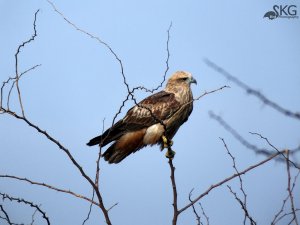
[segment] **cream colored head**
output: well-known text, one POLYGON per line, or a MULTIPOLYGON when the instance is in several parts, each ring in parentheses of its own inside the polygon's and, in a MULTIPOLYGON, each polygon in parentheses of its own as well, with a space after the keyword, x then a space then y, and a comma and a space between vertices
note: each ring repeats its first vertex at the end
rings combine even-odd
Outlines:
POLYGON ((167 85, 172 84, 184 84, 191 85, 189 84, 193 83, 197 84, 197 82, 193 77, 191 74, 191 73, 183 71, 178 71, 174 73, 169 79, 167 83, 167 85))

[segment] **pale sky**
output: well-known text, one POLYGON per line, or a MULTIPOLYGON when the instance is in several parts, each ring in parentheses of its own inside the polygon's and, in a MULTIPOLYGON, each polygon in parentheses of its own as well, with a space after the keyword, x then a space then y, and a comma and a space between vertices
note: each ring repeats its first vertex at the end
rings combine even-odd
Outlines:
MULTIPOLYGON (((242 145, 207 114, 209 110, 219 115, 250 142, 262 148, 269 147, 263 140, 248 133, 257 132, 268 138, 278 149, 295 148, 300 145, 300 121, 280 114, 223 77, 206 65, 204 59, 209 59, 283 107, 294 112, 300 111, 300 43, 300 19, 279 18, 272 20, 262 17, 276 5, 294 4, 300 9, 300 0, 289 3, 285 1, 183 1, 97 1, 53 1, 57 8, 69 19, 79 27, 96 36, 111 46, 123 63, 125 75, 131 88, 141 85, 150 88, 156 87, 162 80, 165 69, 167 30, 172 21, 169 49, 170 53, 168 77, 177 70, 190 71, 197 80, 198 85, 192 87, 195 97, 224 85, 232 87, 204 97, 195 103, 193 113, 174 138, 176 177, 178 188, 179 208, 187 204, 189 191, 194 188, 194 196, 199 195, 212 185, 233 174, 232 162, 219 138, 224 138, 231 152, 235 156, 238 169, 242 170, 264 159, 242 145)), ((19 55, 19 71, 24 71, 37 64, 42 65, 24 76, 20 82, 24 106, 28 119, 37 124, 67 147, 89 175, 93 177, 98 151, 97 147, 90 148, 85 145, 89 139, 101 133, 103 119, 108 129, 127 92, 122 80, 119 64, 105 46, 74 29, 59 16, 47 1, 35 0, 20 1, 14 0, 0 0, 0 82, 15 74, 14 55, 18 46, 32 35, 34 14, 39 8, 36 25, 37 35, 36 40, 25 47, 19 55)), ((112 223, 126 225, 140 224, 147 225, 160 225, 171 224, 172 214, 172 193, 169 167, 164 152, 160 152, 158 145, 136 152, 117 165, 110 165, 103 160, 101 164, 100 185, 106 207, 119 203, 110 212, 112 223)), ((9 174, 47 183, 91 197, 91 188, 62 151, 24 123, 6 115, 0 115, 0 174, 9 174)), ((287 194, 287 173, 285 164, 272 161, 242 177, 248 198, 248 208, 251 215, 259 224, 270 224, 287 194)), ((53 224, 81 224, 87 215, 89 204, 82 200, 43 188, 12 180, 0 179, 0 191, 27 199, 41 205, 53 224)), ((224 184, 202 199, 201 203, 210 219, 210 224, 243 224, 243 210, 224 184)), ((31 223, 32 209, 4 201, 14 223, 31 223)), ((190 208, 180 216, 178 225, 196 224, 195 216, 190 208)), ((104 219, 98 208, 93 208, 91 219, 85 224, 100 224, 104 219)), ((12 95, 11 109, 20 112, 17 102, 17 95, 15 91, 12 95)), ((238 180, 227 183, 241 196, 238 180)), ((129 100, 123 109, 119 119, 135 104, 129 100)), ((296 206, 300 207, 299 179, 295 196, 296 206)), ((136 92, 135 99, 142 100, 149 93, 136 92)), ((40 216, 36 217, 38 224, 42 224, 40 216)), ((298 172, 292 168, 293 177, 298 172)), ((198 204, 196 209, 201 212, 198 204)))

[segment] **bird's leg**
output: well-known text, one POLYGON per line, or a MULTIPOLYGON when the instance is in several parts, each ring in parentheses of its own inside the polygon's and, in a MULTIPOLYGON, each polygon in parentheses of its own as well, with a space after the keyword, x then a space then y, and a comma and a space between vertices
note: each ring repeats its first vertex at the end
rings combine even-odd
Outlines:
POLYGON ((162 136, 163 144, 163 148, 167 148, 172 146, 173 145, 173 141, 168 139, 165 135, 162 136))
POLYGON ((176 152, 171 149, 172 144, 173 146, 173 141, 168 139, 165 135, 162 136, 163 144, 163 148, 167 148, 167 151, 165 155, 168 159, 169 158, 173 159, 175 155, 176 152))

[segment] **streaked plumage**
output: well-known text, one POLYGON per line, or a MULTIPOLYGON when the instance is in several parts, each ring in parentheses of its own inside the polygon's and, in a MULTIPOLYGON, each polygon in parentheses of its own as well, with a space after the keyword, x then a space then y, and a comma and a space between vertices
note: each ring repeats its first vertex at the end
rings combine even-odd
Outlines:
POLYGON ((165 135, 163 123, 167 129, 166 135, 169 140, 173 138, 181 125, 186 122, 193 109, 193 98, 190 86, 191 83, 197 83, 190 73, 182 71, 178 71, 170 77, 164 90, 161 91, 146 98, 129 110, 124 118, 120 120, 107 130, 101 135, 90 140, 87 145, 91 146, 99 144, 103 146, 113 142, 111 146, 103 154, 104 159, 110 163, 118 163, 131 154, 148 145, 160 144, 163 149, 163 145, 162 136, 165 135))

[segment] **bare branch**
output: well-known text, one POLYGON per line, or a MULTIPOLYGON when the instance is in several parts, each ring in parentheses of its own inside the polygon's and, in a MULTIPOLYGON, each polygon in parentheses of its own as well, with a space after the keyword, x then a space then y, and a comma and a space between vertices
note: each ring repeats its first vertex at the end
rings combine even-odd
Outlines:
POLYGON ((205 218, 206 220, 206 224, 209 225, 210 223, 209 222, 209 218, 206 214, 202 205, 200 201, 199 203, 200 207, 202 212, 202 214, 205 218))
POLYGON ((10 225, 14 224, 12 223, 8 214, 2 205, 0 203, 0 209, 1 211, 4 215, 4 217, 0 217, 0 218, 4 220, 10 225))
MULTIPOLYGON (((99 182, 100 166, 100 161, 102 153, 102 139, 101 142, 99 145, 99 150, 98 157, 96 163, 96 173, 95 184, 98 188, 99 186, 99 182)), ((105 117, 102 122, 102 135, 104 132, 105 127, 104 129, 104 127, 105 117)))
POLYGON ((221 87, 210 91, 206 91, 201 95, 193 99, 193 101, 196 101, 205 96, 212 93, 222 90, 226 88, 230 88, 230 86, 225 85, 221 87))
POLYGON ((289 160, 289 152, 288 150, 286 151, 287 157, 287 161, 286 159, 287 167, 288 183, 287 191, 288 189, 288 191, 291 204, 291 210, 293 213, 293 217, 292 221, 295 221, 295 224, 298 225, 300 224, 298 224, 298 220, 297 218, 295 209, 294 200, 293 194, 291 188, 291 178, 289 160))
MULTIPOLYGON (((278 218, 274 223, 274 221, 270 224, 273 225, 277 223, 281 220, 287 216, 292 215, 295 213, 293 212, 288 212, 290 213, 285 213, 278 218)), ((295 209, 296 212, 300 211, 300 209, 295 209)), ((292 219, 291 222, 293 221, 292 219)))
MULTIPOLYGON (((237 140, 244 146, 248 149, 252 150, 253 151, 257 154, 265 156, 269 156, 278 151, 276 151, 263 148, 259 148, 249 142, 243 137, 233 128, 220 116, 216 115, 214 112, 210 111, 209 114, 210 117, 215 120, 227 131, 237 140)), ((292 150, 290 150, 290 155, 294 155, 298 153, 300 149, 300 146, 292 150)), ((284 158, 280 157, 279 157, 275 159, 278 161, 283 162, 287 161, 284 158)), ((296 163, 297 167, 300 167, 297 165, 296 163)))
MULTIPOLYGON (((38 210, 36 209, 32 215, 32 220, 30 225, 33 225, 35 220, 34 218, 36 213, 37 213, 38 210)), ((41 207, 41 205, 38 206, 41 207)))
POLYGON ((176 225, 179 213, 177 204, 177 190, 175 178, 175 168, 172 161, 172 158, 169 158, 169 164, 171 172, 171 173, 170 177, 172 186, 173 194, 173 214, 172 225, 176 225))
MULTIPOLYGON (((100 166, 100 161, 102 153, 102 142, 105 140, 101 140, 101 143, 99 145, 99 150, 98 157, 96 163, 96 169, 95 184, 99 190, 99 182, 100 166)), ((91 203, 89 207, 89 210, 86 218, 83 222, 82 225, 84 225, 88 220, 90 216, 93 204, 91 203)), ((104 127, 105 117, 102 122, 102 135, 104 131, 104 127)), ((92 200, 93 200, 95 195, 95 191, 93 188, 92 196, 92 200)), ((108 208, 107 213, 109 210, 108 208)))
MULTIPOLYGON (((201 225, 202 223, 201 224, 201 219, 196 210, 194 204, 192 206, 193 212, 195 215, 197 223, 197 225, 201 225)), ((189 196, 189 201, 192 202, 191 195, 192 197, 192 193, 194 189, 194 188, 190 191, 189 196)))
POLYGON ((244 170, 239 173, 236 173, 229 177, 215 184, 210 186, 208 189, 193 200, 192 201, 192 202, 188 204, 179 210, 178 209, 178 214, 182 213, 184 211, 190 207, 198 201, 205 196, 209 194, 209 192, 218 187, 239 176, 243 175, 252 170, 262 165, 276 157, 282 153, 280 152, 279 152, 258 163, 251 166, 244 170))
POLYGON ((37 205, 29 201, 19 198, 13 197, 11 196, 0 192, 0 196, 2 196, 2 200, 7 199, 11 201, 15 201, 19 203, 23 203, 30 206, 30 207, 34 208, 40 213, 41 213, 42 216, 45 220, 48 225, 50 225, 50 222, 48 217, 47 217, 45 212, 37 205))
POLYGON ((281 155, 284 159, 289 161, 295 168, 300 169, 298 165, 289 159, 287 159, 287 158, 284 154, 285 151, 281 151, 272 144, 268 139, 268 138, 265 137, 258 133, 254 132, 249 132, 250 134, 259 136, 260 138, 265 140, 268 144, 268 145, 272 147, 276 152, 281 153, 281 155))
POLYGON ((21 48, 25 47, 25 45, 33 41, 37 35, 36 28, 36 23, 37 13, 40 11, 38 10, 37 10, 34 17, 34 21, 33 25, 34 29, 34 33, 30 39, 24 42, 20 45, 19 46, 15 55, 15 64, 16 82, 16 87, 18 92, 19 102, 22 111, 22 115, 25 116, 25 114, 22 101, 20 88, 19 87, 19 80, 18 65, 18 56, 20 52, 21 48))
POLYGON ((57 9, 57 8, 52 1, 48 0, 46 1, 51 5, 55 12, 59 14, 65 21, 75 29, 80 32, 97 41, 101 44, 104 45, 115 58, 117 60, 120 67, 121 73, 123 79, 123 83, 124 83, 126 87, 128 92, 130 92, 130 88, 128 83, 127 82, 126 77, 124 73, 124 68, 121 60, 116 53, 111 47, 110 45, 103 41, 98 37, 86 31, 75 24, 72 21, 65 17, 65 15, 57 9))
MULTIPOLYGON (((245 214, 245 218, 248 218, 250 221, 251 225, 255 225, 257 224, 249 214, 249 212, 248 212, 246 204, 242 201, 232 189, 228 184, 227 186, 232 194, 233 194, 236 200, 238 201, 242 208, 245 214)), ((246 219, 244 219, 244 225, 246 225, 246 219)))
MULTIPOLYGON (((286 198, 283 201, 283 203, 280 209, 276 215, 274 217, 273 222, 272 220, 271 225, 275 225, 280 219, 281 221, 282 216, 280 217, 279 217, 283 211, 286 203, 290 196, 289 193, 286 198)), ((294 178, 294 180, 292 186, 291 191, 293 191, 296 184, 296 182, 300 174, 300 170, 298 170, 298 172, 294 178)))
MULTIPOLYGON (((14 80, 9 91, 7 98, 7 109, 9 109, 10 102, 10 98, 12 90, 13 90, 14 86, 16 83, 16 78, 13 78, 14 80)), ((35 69, 37 67, 42 65, 40 64, 38 65, 36 65, 23 72, 19 75, 19 79, 25 74, 28 72, 30 72, 30 71, 35 69)), ((4 88, 4 85, 3 86, 4 88)), ((2 93, 1 94, 2 96, 2 93)))
POLYGON ((107 211, 109 211, 113 209, 114 207, 118 205, 118 202, 112 205, 112 206, 107 209, 107 211))
POLYGON ((99 206, 101 209, 105 217, 107 225, 111 225, 110 219, 108 215, 108 213, 104 205, 102 197, 98 188, 94 182, 91 179, 84 171, 82 167, 79 164, 74 158, 68 149, 65 147, 57 140, 51 136, 45 131, 41 130, 38 126, 29 121, 26 117, 20 116, 17 114, 13 112, 3 109, 4 112, 7 113, 12 116, 23 121, 28 125, 36 130, 40 133, 42 134, 52 142, 58 146, 61 150, 65 152, 70 160, 79 171, 82 176, 87 180, 94 189, 96 193, 97 197, 99 201, 99 206))
POLYGON ((247 148, 252 150, 257 154, 261 154, 267 156, 274 154, 274 153, 275 152, 264 149, 259 148, 256 146, 250 143, 245 139, 235 130, 221 117, 215 114, 214 112, 210 111, 209 114, 210 117, 218 122, 222 127, 236 138, 241 144, 247 148))
POLYGON ((24 181, 31 184, 41 186, 46 187, 53 190, 64 193, 72 195, 78 198, 84 199, 85 200, 89 202, 98 206, 99 206, 99 204, 88 198, 82 195, 77 194, 70 190, 67 190, 55 187, 51 185, 44 183, 33 181, 29 179, 10 175, 0 175, 0 178, 8 178, 21 181, 24 181))
MULTIPOLYGON (((251 225, 255 225, 256 223, 250 215, 247 208, 247 196, 243 186, 243 181, 241 177, 242 176, 237 176, 239 177, 240 189, 243 195, 243 201, 238 197, 236 193, 232 191, 232 189, 228 184, 227 186, 232 194, 233 194, 235 198, 239 203, 241 206, 243 210, 245 215, 244 218, 243 224, 246 225, 246 219, 248 218, 250 221, 251 225)), ((226 144, 224 139, 222 138, 220 138, 223 143, 224 146, 226 150, 228 155, 231 157, 233 165, 233 167, 237 174, 239 173, 238 168, 237 170, 236 162, 234 157, 229 150, 227 144, 226 144)))
POLYGON ((263 103, 267 105, 286 116, 294 118, 300 120, 300 113, 298 112, 293 112, 284 108, 276 103, 277 102, 272 101, 258 91, 250 87, 246 84, 241 81, 236 77, 232 75, 211 61, 205 58, 204 62, 210 67, 228 79, 236 84, 241 88, 245 90, 248 94, 253 95, 263 102, 263 103))
MULTIPOLYGON (((88 214, 87 215, 82 224, 83 225, 89 220, 91 213, 93 204, 92 202, 89 206, 88 214)), ((93 188, 92 195, 92 199, 91 199, 93 202, 95 194, 95 190, 93 188)))
POLYGON ((166 79, 167 74, 169 70, 169 63, 170 53, 169 49, 170 35, 170 31, 172 26, 172 22, 171 22, 168 29, 167 30, 167 40, 166 45, 167 57, 165 62, 166 64, 166 68, 163 77, 163 79, 160 84, 156 87, 152 89, 149 89, 143 86, 138 86, 133 88, 131 92, 134 93, 136 89, 137 90, 145 90, 143 91, 152 93, 156 91, 160 88, 161 88, 166 79))

